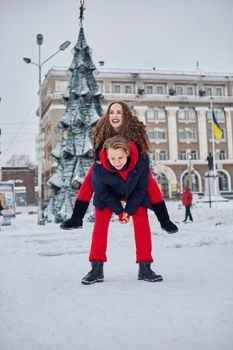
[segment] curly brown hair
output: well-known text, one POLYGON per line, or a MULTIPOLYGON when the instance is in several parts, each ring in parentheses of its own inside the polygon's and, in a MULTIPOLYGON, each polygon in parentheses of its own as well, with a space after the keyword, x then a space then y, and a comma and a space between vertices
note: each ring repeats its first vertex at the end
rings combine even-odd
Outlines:
POLYGON ((131 141, 139 144, 142 148, 142 153, 146 155, 149 151, 150 146, 148 137, 146 131, 145 125, 137 117, 133 115, 129 107, 126 103, 117 101, 110 103, 105 114, 99 121, 95 127, 93 134, 93 143, 95 149, 102 145, 105 141, 107 139, 116 135, 122 136, 131 141), (116 103, 122 105, 123 115, 123 121, 118 131, 114 130, 109 121, 109 116, 110 110, 112 105, 116 103))

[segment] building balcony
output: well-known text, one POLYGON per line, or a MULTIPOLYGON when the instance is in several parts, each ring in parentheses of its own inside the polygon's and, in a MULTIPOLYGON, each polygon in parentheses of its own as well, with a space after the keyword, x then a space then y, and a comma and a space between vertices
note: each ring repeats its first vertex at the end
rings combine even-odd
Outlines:
POLYGON ((211 100, 214 103, 228 103, 233 104, 233 96, 207 96, 201 97, 198 95, 178 95, 172 96, 164 94, 165 95, 151 94, 142 94, 110 93, 103 93, 104 99, 108 101, 116 100, 129 101, 142 101, 147 102, 156 101, 160 102, 169 103, 173 102, 180 103, 185 102, 195 104, 193 103, 204 104, 210 104, 211 100))

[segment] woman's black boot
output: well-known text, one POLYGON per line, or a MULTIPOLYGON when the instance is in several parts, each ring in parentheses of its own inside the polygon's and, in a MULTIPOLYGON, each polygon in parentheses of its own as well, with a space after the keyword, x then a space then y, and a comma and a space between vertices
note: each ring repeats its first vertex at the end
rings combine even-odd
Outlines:
POLYGON ((158 203, 152 204, 153 208, 154 211, 160 223, 162 229, 166 231, 170 234, 177 232, 178 230, 177 226, 170 220, 169 215, 167 210, 166 205, 164 201, 158 203))
POLYGON ((83 225, 83 219, 85 215, 89 205, 89 202, 84 201, 80 200, 77 199, 75 203, 75 204, 71 218, 61 224, 60 227, 61 228, 65 230, 77 229, 79 228, 81 229, 83 225))

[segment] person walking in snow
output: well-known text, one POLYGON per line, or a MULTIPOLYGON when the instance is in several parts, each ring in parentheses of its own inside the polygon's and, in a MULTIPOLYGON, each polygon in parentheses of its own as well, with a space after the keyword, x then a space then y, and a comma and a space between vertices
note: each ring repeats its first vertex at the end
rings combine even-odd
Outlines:
POLYGON ((189 218, 193 223, 193 219, 190 208, 191 208, 192 204, 192 193, 189 187, 184 187, 183 190, 182 199, 182 203, 185 207, 185 220, 182 222, 186 222, 188 219, 189 218))
POLYGON ((92 235, 92 241, 89 258, 93 269, 82 279, 82 283, 86 285, 104 281, 103 265, 107 260, 106 252, 107 246, 108 228, 113 211, 118 216, 119 220, 122 224, 128 223, 131 215, 134 227, 136 250, 136 261, 139 265, 138 279, 146 281, 154 282, 163 280, 162 276, 157 274, 151 270, 151 263, 153 263, 151 234, 148 217, 147 208, 153 209, 147 193, 149 168, 149 161, 148 157, 143 155, 140 149, 135 144, 120 136, 115 136, 105 141, 103 148, 99 154, 101 163, 95 163, 93 168, 92 177, 92 183, 94 190, 94 202, 96 218, 92 235), (125 200, 125 206, 122 205, 122 200, 125 200))
POLYGON ((3 207, 0 199, 0 232, 2 229, 2 219, 3 215, 2 212, 4 209, 4 207, 3 207))
MULTIPOLYGON (((95 160, 99 162, 99 152, 103 145, 106 139, 116 135, 122 136, 133 142, 141 145, 143 155, 146 155, 149 150, 149 142, 145 126, 137 117, 132 114, 128 105, 123 102, 112 102, 108 107, 106 113, 97 124, 94 131, 93 140, 95 151, 95 160)), ((93 194, 93 188, 91 183, 91 179, 94 165, 92 165, 79 191, 71 218, 62 223, 60 227, 67 230, 78 228, 82 228, 83 224, 83 219, 89 205, 89 203, 93 194)), ((162 229, 172 234, 178 231, 177 226, 171 221, 161 192, 150 171, 148 175, 148 186, 147 190, 154 212, 157 217, 162 229)))

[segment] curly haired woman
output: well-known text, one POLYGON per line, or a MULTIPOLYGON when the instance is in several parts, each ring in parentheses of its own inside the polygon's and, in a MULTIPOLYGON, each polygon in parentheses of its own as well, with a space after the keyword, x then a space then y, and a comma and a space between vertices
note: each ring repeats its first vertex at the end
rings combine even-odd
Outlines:
MULTIPOLYGON (((125 137, 129 140, 137 144, 141 149, 142 154, 146 157, 149 150, 149 140, 146 131, 145 125, 137 117, 133 115, 128 105, 123 102, 112 102, 108 107, 106 113, 97 124, 94 131, 93 140, 94 147, 96 151, 95 154, 95 160, 99 162, 99 152, 106 139, 117 135, 125 137)), ((60 228, 70 230, 68 229, 82 228, 84 216, 86 212, 93 194, 93 188, 91 183, 91 179, 93 170, 93 165, 92 165, 81 187, 77 197, 72 215, 70 219, 61 224, 60 228)), ((149 174, 147 191, 155 213, 161 226, 161 228, 169 233, 174 233, 178 231, 177 226, 170 220, 167 209, 160 190, 150 171, 149 174)))

